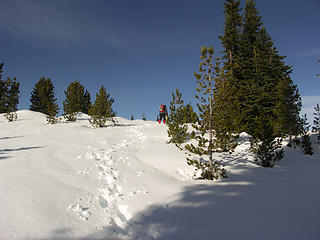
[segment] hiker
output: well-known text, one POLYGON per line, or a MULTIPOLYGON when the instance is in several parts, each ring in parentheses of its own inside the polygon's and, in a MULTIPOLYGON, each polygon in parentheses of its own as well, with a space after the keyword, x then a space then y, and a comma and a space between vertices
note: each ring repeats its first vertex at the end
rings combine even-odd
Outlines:
POLYGON ((165 124, 165 120, 168 113, 167 114, 167 110, 166 105, 160 105, 159 112, 160 117, 159 122, 160 125, 162 119, 163 119, 163 123, 165 124))

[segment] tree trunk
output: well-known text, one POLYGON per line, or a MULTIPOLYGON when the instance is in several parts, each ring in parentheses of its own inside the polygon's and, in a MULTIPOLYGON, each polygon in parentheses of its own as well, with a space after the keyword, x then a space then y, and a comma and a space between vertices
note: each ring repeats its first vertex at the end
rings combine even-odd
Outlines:
POLYGON ((212 89, 211 80, 211 76, 209 73, 209 94, 210 92, 209 101, 209 110, 210 114, 209 121, 209 144, 208 148, 209 160, 209 165, 211 173, 213 171, 212 154, 212 120, 211 122, 212 114, 212 89))

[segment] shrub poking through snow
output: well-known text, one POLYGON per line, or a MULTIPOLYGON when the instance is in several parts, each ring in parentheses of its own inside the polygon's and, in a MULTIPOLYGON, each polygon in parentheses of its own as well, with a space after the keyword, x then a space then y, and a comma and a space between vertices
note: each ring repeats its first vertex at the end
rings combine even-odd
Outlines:
POLYGON ((112 107, 113 102, 114 104, 114 99, 110 98, 110 94, 107 94, 106 89, 102 86, 101 86, 99 91, 96 95, 96 99, 94 104, 89 110, 89 114, 91 118, 89 121, 92 126, 96 128, 97 127, 104 127, 105 124, 107 120, 111 121, 115 124, 114 118, 116 114, 113 110, 112 107))

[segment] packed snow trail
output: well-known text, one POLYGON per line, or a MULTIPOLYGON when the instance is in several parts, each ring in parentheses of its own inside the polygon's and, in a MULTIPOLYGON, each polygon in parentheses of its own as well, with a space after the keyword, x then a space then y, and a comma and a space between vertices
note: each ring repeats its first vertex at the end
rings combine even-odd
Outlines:
POLYGON ((8 123, 0 114, 0 240, 51 240, 64 239, 68 240, 109 239, 117 240, 134 239, 201 239, 205 236, 213 236, 224 239, 320 239, 319 221, 320 181, 319 173, 320 165, 319 148, 312 157, 304 155, 298 150, 286 149, 286 157, 273 169, 267 169, 256 166, 248 150, 249 146, 248 135, 242 134, 239 140, 240 144, 233 155, 225 154, 216 154, 213 158, 222 160, 227 166, 230 177, 219 182, 203 181, 191 181, 192 170, 186 163, 185 154, 173 145, 167 143, 167 129, 165 125, 149 121, 118 119, 118 125, 99 129, 92 129, 88 122, 88 116, 80 114, 77 121, 72 123, 62 122, 56 125, 48 125, 43 114, 27 111, 18 111, 18 122, 8 123))

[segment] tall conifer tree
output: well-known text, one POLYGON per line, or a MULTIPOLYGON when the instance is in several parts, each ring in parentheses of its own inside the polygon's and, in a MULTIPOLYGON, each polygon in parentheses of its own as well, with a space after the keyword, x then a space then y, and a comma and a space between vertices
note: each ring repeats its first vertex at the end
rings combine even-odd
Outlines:
POLYGON ((220 77, 219 58, 214 58, 214 49, 211 45, 209 48, 205 47, 201 47, 201 62, 199 66, 199 73, 195 73, 198 85, 196 98, 199 99, 200 103, 198 103, 199 115, 199 119, 198 124, 194 124, 194 127, 201 132, 201 135, 195 136, 198 143, 197 147, 192 144, 186 145, 186 149, 201 156, 202 155, 208 155, 208 163, 196 160, 188 159, 188 164, 193 165, 202 170, 201 177, 205 179, 211 179, 209 180, 217 179, 221 177, 227 177, 226 171, 221 166, 219 161, 213 161, 212 155, 214 151, 221 151, 220 147, 215 140, 216 133, 214 128, 216 120, 223 116, 218 112, 214 112, 215 99, 215 82, 217 82, 220 77))
POLYGON ((2 69, 4 65, 4 63, 0 63, 0 113, 5 113, 6 111, 6 99, 7 87, 5 81, 2 80, 2 74, 3 70, 2 69))
POLYGON ((20 89, 20 83, 15 79, 17 78, 12 79, 8 78, 5 83, 7 92, 6 93, 6 103, 5 107, 6 111, 6 115, 5 115, 9 122, 11 122, 17 119, 17 115, 16 111, 18 110, 19 97, 20 89))
POLYGON ((241 34, 242 20, 240 4, 240 0, 234 1, 236 0, 226 0, 224 4, 225 22, 224 28, 223 35, 219 37, 224 48, 224 54, 223 58, 225 61, 225 65, 228 70, 232 70, 236 68, 236 64, 238 60, 240 49, 241 34))
POLYGON ((50 111, 49 111, 48 107, 54 103, 55 105, 57 100, 55 97, 54 86, 50 78, 41 77, 40 79, 35 85, 31 94, 30 103, 31 101, 30 109, 31 111, 35 111, 43 113, 47 115, 49 115, 50 111))

